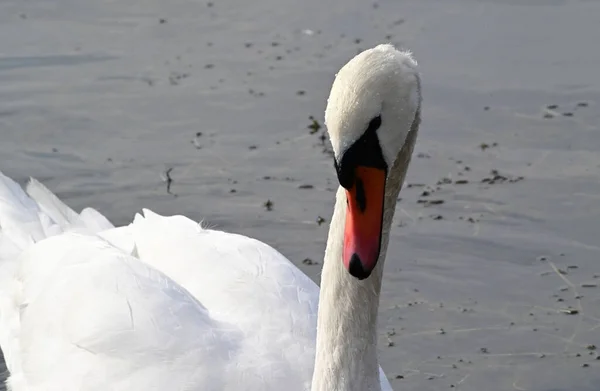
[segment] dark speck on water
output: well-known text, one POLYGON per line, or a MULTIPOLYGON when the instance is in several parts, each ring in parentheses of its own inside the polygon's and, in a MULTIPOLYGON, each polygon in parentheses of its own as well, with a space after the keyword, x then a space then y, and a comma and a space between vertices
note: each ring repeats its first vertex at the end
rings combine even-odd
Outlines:
POLYGON ((311 115, 310 117, 309 115, 309 120, 311 120, 311 122, 308 126, 308 127, 310 130, 310 134, 313 134, 317 132, 321 127, 321 126, 317 120, 311 115))
POLYGON ((272 201, 270 200, 268 200, 263 203, 264 208, 268 211, 272 211, 273 209, 273 205, 274 205, 272 201))
POLYGON ((571 308, 567 308, 565 309, 561 309, 560 312, 561 312, 568 315, 575 315, 579 314, 579 310, 571 308))
POLYGON ((495 142, 494 142, 490 144, 486 143, 481 143, 480 145, 480 149, 485 150, 492 147, 496 147, 498 144, 495 142))
POLYGON ((167 185, 166 190, 168 194, 173 194, 171 193, 171 189, 173 182, 173 178, 171 177, 171 173, 173 170, 173 168, 169 168, 164 172, 166 184, 167 185))

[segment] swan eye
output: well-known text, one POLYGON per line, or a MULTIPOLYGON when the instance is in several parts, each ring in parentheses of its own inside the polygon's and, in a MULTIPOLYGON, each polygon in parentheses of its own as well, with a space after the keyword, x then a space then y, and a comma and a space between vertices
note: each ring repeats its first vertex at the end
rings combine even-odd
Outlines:
POLYGON ((381 115, 377 115, 379 116, 375 117, 370 121, 366 132, 374 132, 378 130, 382 124, 381 115))

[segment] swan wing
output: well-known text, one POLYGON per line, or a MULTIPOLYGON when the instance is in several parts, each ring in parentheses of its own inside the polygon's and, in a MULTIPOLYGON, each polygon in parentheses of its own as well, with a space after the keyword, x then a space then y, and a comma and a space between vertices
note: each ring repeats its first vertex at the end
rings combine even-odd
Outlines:
POLYGON ((92 225, 35 182, 36 190, 27 194, 8 177, 0 177, 0 256, 1 276, 5 283, 0 286, 0 339, 11 375, 8 383, 13 390, 211 390, 239 389, 241 383, 247 390, 308 389, 312 372, 318 287, 271 247, 242 236, 232 234, 227 246, 231 253, 224 251, 225 233, 203 230, 198 224, 180 216, 162 217, 145 210, 129 227, 110 228, 92 212, 92 225), (198 250, 210 243, 222 251, 198 250), (195 290, 195 297, 180 282, 195 290), (256 276, 253 282, 243 280, 252 275, 256 276), (287 275, 290 279, 277 280, 287 275))
POLYGON ((19 265, 11 292, 15 304, 13 318, 18 327, 13 336, 18 342, 18 350, 14 352, 9 384, 13 390, 150 390, 227 389, 227 372, 242 348, 243 337, 238 328, 213 319, 207 309, 183 288, 163 274, 97 236, 74 233, 65 233, 41 241, 25 250, 18 259, 19 265))

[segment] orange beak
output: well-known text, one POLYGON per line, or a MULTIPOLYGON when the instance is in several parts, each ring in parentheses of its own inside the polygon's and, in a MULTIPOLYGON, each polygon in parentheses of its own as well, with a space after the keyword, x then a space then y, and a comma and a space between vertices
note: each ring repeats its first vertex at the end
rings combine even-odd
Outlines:
POLYGON ((386 170, 370 167, 358 166, 355 170, 355 179, 353 187, 346 191, 348 204, 345 227, 343 254, 343 261, 345 266, 352 275, 360 280, 367 278, 375 267, 379 256, 381 243, 384 198, 385 194, 386 170))

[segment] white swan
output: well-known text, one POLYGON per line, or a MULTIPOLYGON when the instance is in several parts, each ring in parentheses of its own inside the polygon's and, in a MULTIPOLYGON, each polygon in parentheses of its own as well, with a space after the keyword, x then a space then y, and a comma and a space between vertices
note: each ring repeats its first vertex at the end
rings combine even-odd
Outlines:
POLYGON ((327 104, 326 121, 335 155, 335 165, 340 184, 330 228, 322 275, 320 298, 318 286, 269 245, 244 236, 205 229, 183 216, 163 217, 146 210, 128 226, 115 228, 93 208, 76 214, 34 179, 25 192, 13 181, 0 173, 0 342, 10 374, 8 389, 19 391, 284 390, 343 391, 392 390, 379 366, 376 349, 376 325, 383 266, 396 201, 412 153, 420 119, 420 83, 414 59, 388 45, 380 45, 356 56, 338 72, 327 104))

